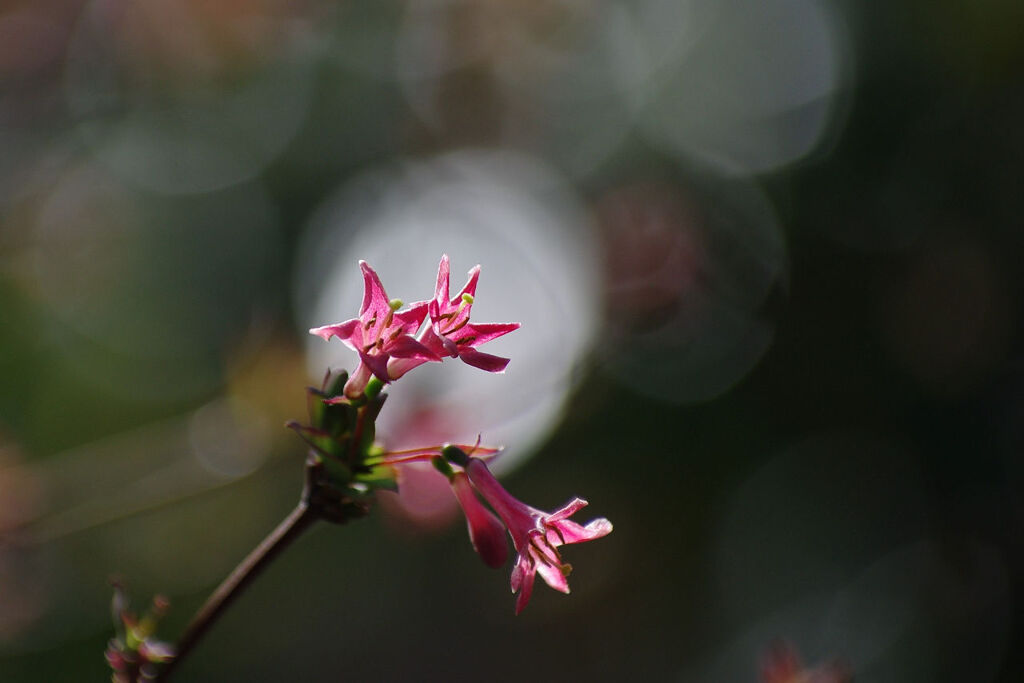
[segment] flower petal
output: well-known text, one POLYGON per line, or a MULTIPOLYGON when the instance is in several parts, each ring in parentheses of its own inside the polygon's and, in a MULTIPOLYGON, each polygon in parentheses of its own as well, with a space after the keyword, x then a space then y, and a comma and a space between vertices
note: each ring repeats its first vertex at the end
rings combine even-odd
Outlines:
POLYGON ((393 381, 398 379, 411 370, 427 362, 427 358, 393 358, 388 361, 387 368, 387 373, 390 379, 393 381))
POLYGON ((476 324, 469 323, 465 325, 456 332, 447 336, 461 346, 477 346, 521 328, 519 323, 498 323, 476 324))
POLYGON ((577 497, 575 497, 565 505, 547 516, 547 521, 556 521, 566 519, 588 505, 587 500, 577 497))
POLYGON ((481 269, 479 263, 468 272, 468 278, 467 282, 457 296, 450 301, 451 304, 456 306, 461 302, 463 295, 468 294, 471 296, 475 296, 477 286, 481 269))
POLYGON ((518 592, 518 595, 515 607, 515 614, 520 614, 527 604, 531 596, 535 579, 536 566, 530 557, 525 554, 521 554, 512 575, 511 585, 514 593, 518 592))
POLYGON ((410 305, 406 310, 397 312, 393 315, 393 320, 396 321, 401 328, 403 333, 408 334, 415 333, 427 315, 429 302, 425 301, 421 301, 410 305))
POLYGON ((333 335, 343 340, 347 340, 351 338, 354 332, 359 329, 360 319, 351 319, 341 323, 327 325, 310 329, 309 333, 320 337, 328 341, 333 335))
POLYGON ((464 472, 459 472, 454 475, 451 481, 452 488, 467 520, 468 531, 473 547, 487 565, 493 568, 501 567, 508 558, 508 544, 505 533, 505 526, 494 514, 481 503, 464 472))
POLYGON ((511 359, 480 352, 471 348, 459 349, 459 358, 469 365, 490 372, 498 373, 504 371, 511 359))
POLYGON ((344 395, 351 399, 357 398, 362 395, 371 375, 369 367, 364 363, 360 362, 344 386, 344 395))
POLYGON ((388 355, 384 354, 378 354, 360 353, 361 363, 369 369, 377 378, 386 383, 390 381, 387 370, 388 355))
POLYGON ((406 335, 401 335, 385 346, 387 354, 397 358, 412 358, 436 361, 441 361, 442 359, 427 347, 410 336, 406 335))
POLYGON ((390 311, 389 300, 378 275, 366 261, 360 260, 359 265, 364 277, 364 293, 360 311, 360 317, 365 322, 375 316, 382 317, 390 311))
POLYGON ((558 564, 550 564, 539 558, 536 563, 536 569, 543 579, 550 587, 563 593, 568 594, 570 591, 566 575, 563 571, 563 567, 568 567, 568 565, 558 564))
POLYGON ((443 254, 439 265, 435 291, 435 296, 433 301, 442 306, 448 303, 449 297, 449 284, 450 262, 447 254, 443 254))
POLYGON ((571 520, 562 520, 554 522, 547 522, 549 528, 546 535, 547 540, 554 546, 584 542, 605 536, 613 531, 613 524, 605 518, 598 518, 583 526, 571 520))

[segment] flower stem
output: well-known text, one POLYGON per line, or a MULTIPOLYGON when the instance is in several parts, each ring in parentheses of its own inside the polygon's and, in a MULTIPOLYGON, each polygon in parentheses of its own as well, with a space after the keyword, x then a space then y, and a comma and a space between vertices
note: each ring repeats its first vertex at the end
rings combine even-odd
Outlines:
POLYGON ((177 644, 175 657, 159 670, 154 680, 158 683, 168 680, 173 670, 191 651, 221 615, 253 580, 285 549, 316 521, 320 516, 316 510, 310 506, 304 496, 298 505, 236 568, 214 592, 193 618, 177 644))

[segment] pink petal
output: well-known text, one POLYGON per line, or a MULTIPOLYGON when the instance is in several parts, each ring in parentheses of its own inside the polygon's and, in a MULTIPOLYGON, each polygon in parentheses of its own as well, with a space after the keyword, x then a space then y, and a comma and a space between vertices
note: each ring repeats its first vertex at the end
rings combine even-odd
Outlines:
POLYGON ((439 265, 435 293, 434 302, 440 305, 446 304, 449 299, 449 280, 450 264, 448 254, 443 254, 439 265))
POLYGON ((360 362, 356 369, 346 382, 344 389, 345 396, 352 399, 357 398, 363 394, 370 377, 370 370, 366 364, 360 362))
POLYGON ((587 500, 576 497, 561 508, 548 515, 545 521, 558 521, 570 517, 577 512, 588 505, 587 500))
POLYGON ((510 585, 512 593, 517 593, 523 585, 524 577, 529 569, 528 564, 533 560, 524 560, 523 556, 519 555, 510 577, 510 585))
POLYGON ((458 346, 452 341, 448 337, 440 337, 445 354, 451 357, 458 357, 458 346))
POLYGON ((428 307, 429 302, 424 301, 411 304, 407 310, 401 311, 394 314, 393 318, 400 326, 404 333, 414 333, 419 327, 427 315, 428 307))
POLYGON ((531 541, 529 548, 531 555, 542 564, 545 563, 552 565, 558 566, 562 565, 562 560, 554 546, 550 544, 543 542, 543 539, 537 538, 539 535, 538 531, 531 535, 531 541))
POLYGON ((419 336, 419 341, 439 357, 448 355, 444 342, 433 330, 431 326, 427 326, 419 336))
POLYGON ((398 337, 393 341, 385 345, 385 349, 388 354, 397 358, 412 358, 436 361, 441 361, 441 358, 424 345, 410 336, 403 335, 398 337))
POLYGON ((531 559, 525 555, 520 555, 516 566, 513 571, 512 578, 512 591, 518 593, 515 609, 517 615, 523 610, 531 597, 535 578, 536 567, 531 559))
POLYGON ((392 381, 397 380, 413 369, 427 362, 427 358, 393 358, 388 361, 387 369, 387 373, 392 381))
POLYGON ((450 303, 456 306, 460 303, 464 294, 468 294, 471 296, 475 296, 476 290, 481 269, 481 266, 478 264, 468 272, 468 278, 467 282, 459 293, 450 303))
POLYGON ((561 592, 568 594, 570 591, 567 579, 560 566, 546 563, 542 560, 538 560, 536 564, 536 569, 546 583, 552 588, 561 592))
POLYGON ((563 520, 552 523, 547 533, 546 537, 552 545, 574 544, 596 539, 609 534, 613 529, 612 523, 604 518, 598 518, 583 526, 571 520, 563 520))
POLYGON ((360 319, 351 319, 341 323, 332 324, 310 329, 308 333, 319 336, 325 340, 330 340, 331 336, 336 336, 342 340, 349 339, 358 328, 360 323, 360 319))
POLYGON ((451 482, 454 493, 466 517, 470 538, 474 548, 488 566, 495 568, 502 566, 508 558, 508 545, 505 533, 505 527, 497 517, 480 502, 464 472, 455 474, 451 482))
POLYGON ((385 354, 375 354, 359 353, 362 364, 368 368, 371 373, 385 383, 390 381, 387 371, 387 366, 388 356, 385 354))
POLYGON ((459 349, 459 358, 468 365, 490 372, 503 372, 510 361, 510 359, 480 352, 471 348, 459 349))
POLYGON ((471 323, 465 325, 457 332, 448 336, 459 345, 476 346, 485 343, 520 328, 520 323, 503 323, 475 324, 471 323))
POLYGON ((379 317, 385 315, 390 311, 389 300, 377 273, 365 261, 360 260, 359 264, 364 278, 364 294, 359 317, 364 319, 364 322, 375 314, 379 317), (371 315, 367 316, 368 311, 371 315))

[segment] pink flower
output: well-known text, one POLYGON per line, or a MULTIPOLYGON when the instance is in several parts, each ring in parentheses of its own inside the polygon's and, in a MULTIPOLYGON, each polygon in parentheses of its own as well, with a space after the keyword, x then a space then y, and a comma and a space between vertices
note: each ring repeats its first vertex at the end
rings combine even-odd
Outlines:
POLYGON ((502 372, 509 363, 509 359, 477 351, 474 347, 520 328, 519 323, 474 324, 469 322, 471 308, 473 303, 480 272, 479 264, 470 270, 468 282, 454 298, 449 299, 449 258, 446 253, 440 260, 434 299, 429 302, 430 325, 426 328, 420 338, 424 345, 439 356, 457 357, 469 365, 491 372, 502 372))
POLYGON ((584 526, 567 519, 588 504, 584 499, 576 498, 555 512, 547 513, 522 503, 507 492, 490 472, 484 462, 472 457, 464 466, 468 479, 495 511, 507 527, 518 555, 511 577, 511 592, 517 593, 516 614, 520 613, 529 601, 537 572, 551 588, 569 594, 567 578, 572 566, 563 562, 558 550, 559 546, 592 540, 609 534, 613 528, 611 522, 604 518, 594 519, 584 526))
POLYGON ((371 374, 386 383, 399 377, 413 367, 427 361, 440 361, 441 357, 411 336, 419 329, 427 313, 428 302, 417 302, 404 311, 398 312, 402 304, 400 300, 389 300, 377 273, 364 261, 359 261, 364 279, 364 294, 359 317, 344 322, 311 329, 310 333, 328 340, 334 335, 359 354, 360 362, 345 385, 344 394, 350 398, 356 398, 363 393, 371 374), (406 361, 401 368, 389 363, 393 358, 406 361))

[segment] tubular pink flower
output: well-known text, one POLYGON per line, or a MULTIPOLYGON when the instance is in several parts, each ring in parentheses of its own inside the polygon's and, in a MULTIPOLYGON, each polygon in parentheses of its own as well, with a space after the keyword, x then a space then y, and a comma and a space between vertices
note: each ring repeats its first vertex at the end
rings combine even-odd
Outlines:
POLYGON ((449 298, 449 283, 450 265, 449 258, 446 253, 440 260, 434 299, 429 302, 428 309, 430 324, 420 337, 420 341, 433 352, 439 356, 457 357, 469 365, 491 372, 502 372, 509 363, 509 359, 477 351, 474 347, 520 328, 519 323, 474 324, 469 322, 470 314, 480 272, 479 264, 470 270, 467 283, 454 298, 449 298))
POLYGON ((364 294, 359 316, 344 322, 311 329, 310 333, 328 340, 334 335, 359 354, 360 362, 345 385, 344 394, 350 398, 356 398, 363 393, 371 374, 386 383, 399 377, 412 367, 407 367, 397 374, 389 370, 389 362, 392 358, 407 360, 417 365, 427 361, 441 361, 440 357, 412 336, 419 328, 427 314, 428 302, 417 302, 404 311, 397 311, 402 302, 389 300, 377 273, 364 261, 359 261, 364 280, 364 294))
POLYGON ((457 472, 451 478, 450 482, 454 493, 465 515, 470 539, 475 550, 489 567, 498 568, 504 564, 508 556, 508 549, 504 525, 495 515, 482 504, 464 472, 457 472))
POLYGON ((464 469, 471 483, 497 513, 507 527, 518 555, 511 577, 511 592, 517 593, 516 614, 520 613, 529 601, 537 572, 551 588, 569 594, 567 578, 572 566, 563 562, 558 550, 559 546, 592 540, 609 534, 613 528, 612 523, 603 517, 593 520, 583 526, 568 518, 587 505, 587 501, 577 497, 555 512, 547 513, 522 503, 505 490, 481 460, 472 457, 464 469))

